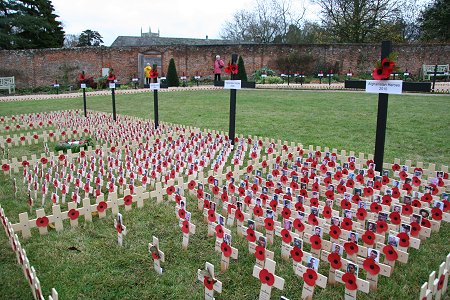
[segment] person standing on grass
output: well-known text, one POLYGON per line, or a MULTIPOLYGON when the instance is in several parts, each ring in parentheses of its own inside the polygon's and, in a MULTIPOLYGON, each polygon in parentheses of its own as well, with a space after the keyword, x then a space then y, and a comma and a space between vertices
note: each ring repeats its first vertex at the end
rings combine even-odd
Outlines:
POLYGON ((214 62, 214 81, 219 81, 221 80, 221 76, 222 68, 224 67, 224 63, 221 59, 219 55, 216 55, 216 58, 214 62))

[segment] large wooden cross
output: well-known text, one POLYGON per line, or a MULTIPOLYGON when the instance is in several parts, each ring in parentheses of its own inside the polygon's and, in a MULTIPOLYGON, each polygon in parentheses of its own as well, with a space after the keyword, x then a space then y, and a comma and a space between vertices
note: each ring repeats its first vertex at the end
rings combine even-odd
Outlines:
MULTIPOLYGON (((374 162, 376 165, 376 170, 382 173, 383 165, 384 151, 386 131, 388 100, 388 94, 384 93, 379 93, 378 102, 377 127, 376 134, 374 158, 374 162)), ((430 92, 431 88, 431 83, 403 82, 402 87, 402 91, 426 92, 430 92)), ((345 80, 345 88, 349 88, 366 89, 366 81, 350 80, 345 80)), ((381 47, 381 60, 389 56, 392 51, 392 41, 383 41, 381 47)))

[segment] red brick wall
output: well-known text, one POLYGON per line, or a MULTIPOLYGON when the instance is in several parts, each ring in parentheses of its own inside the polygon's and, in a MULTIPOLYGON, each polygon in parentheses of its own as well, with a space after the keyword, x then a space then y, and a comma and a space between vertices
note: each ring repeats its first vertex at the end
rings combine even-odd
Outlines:
MULTIPOLYGON (((288 54, 294 51, 305 54, 310 54, 317 60, 321 60, 331 64, 338 64, 343 74, 350 68, 354 73, 369 72, 373 67, 375 61, 379 60, 380 44, 341 44, 327 45, 245 45, 189 46, 183 45, 167 46, 114 48, 104 47, 93 47, 62 49, 25 50, 15 51, 0 51, 0 76, 15 76, 18 88, 51 85, 57 80, 61 83, 68 82, 73 84, 81 70, 85 70, 88 76, 101 77, 101 68, 105 67, 114 68, 119 81, 126 83, 134 76, 139 75, 138 64, 138 54, 151 51, 161 53, 162 63, 162 72, 166 73, 169 60, 174 57, 179 77, 185 72, 186 77, 198 74, 202 76, 212 75, 212 64, 217 53, 227 62, 230 58, 232 53, 237 53, 243 56, 246 69, 249 76, 256 69, 266 66, 275 68, 274 59, 279 56, 288 54)), ((415 45, 403 44, 392 47, 399 55, 398 65, 402 71, 407 68, 412 74, 418 74, 422 64, 450 64, 450 44, 419 44, 415 45)))

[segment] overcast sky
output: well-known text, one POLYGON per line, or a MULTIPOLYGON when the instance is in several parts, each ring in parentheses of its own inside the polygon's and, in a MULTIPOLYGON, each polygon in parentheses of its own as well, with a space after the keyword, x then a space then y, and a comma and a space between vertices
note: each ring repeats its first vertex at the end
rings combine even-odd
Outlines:
MULTIPOLYGON (((160 31, 161 37, 205 38, 207 34, 211 38, 220 38, 220 29, 226 20, 231 20, 234 12, 238 10, 252 8, 256 0, 167 0, 163 1, 157 0, 110 0, 106 1, 86 0, 52 0, 56 13, 63 24, 66 34, 78 34, 87 29, 97 31, 102 35, 104 43, 107 47, 119 36, 140 36, 141 26, 144 33, 148 31, 150 25, 152 32, 160 31)), ((309 4, 307 10, 309 19, 316 19, 320 9, 309 4)), ((297 5, 296 10, 300 8, 306 0, 293 0, 297 5)))

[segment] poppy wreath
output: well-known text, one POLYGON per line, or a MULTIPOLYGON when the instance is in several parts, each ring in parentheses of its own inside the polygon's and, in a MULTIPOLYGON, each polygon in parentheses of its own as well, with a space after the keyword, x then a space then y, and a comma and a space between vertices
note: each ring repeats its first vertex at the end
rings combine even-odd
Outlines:
POLYGON ((83 148, 87 149, 89 145, 93 147, 95 145, 92 139, 93 138, 88 137, 82 140, 68 140, 61 142, 55 146, 55 152, 62 151, 65 153, 70 149, 72 153, 76 153, 80 152, 81 148, 83 148))

